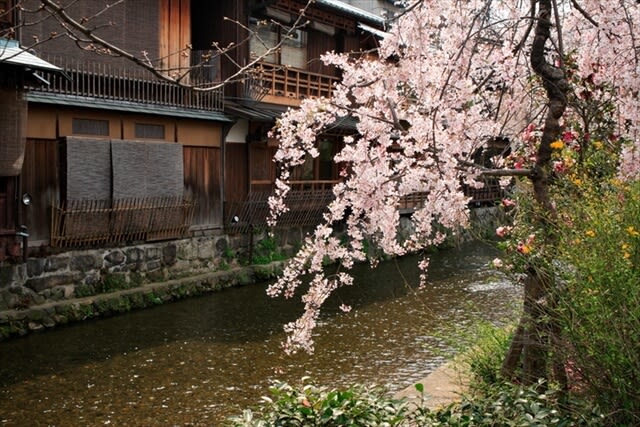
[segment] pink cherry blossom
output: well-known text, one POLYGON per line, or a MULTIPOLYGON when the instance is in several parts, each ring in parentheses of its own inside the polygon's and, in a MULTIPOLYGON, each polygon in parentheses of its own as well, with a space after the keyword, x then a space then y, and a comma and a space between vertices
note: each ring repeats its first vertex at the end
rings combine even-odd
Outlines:
MULTIPOLYGON (((313 351, 312 334, 323 302, 336 288, 353 283, 347 272, 355 263, 367 260, 364 241, 390 256, 398 256, 444 242, 447 233, 454 234, 469 223, 468 197, 464 195, 462 183, 472 183, 482 171, 470 166, 473 154, 495 135, 510 141, 512 152, 522 153, 512 164, 523 170, 537 160, 536 154, 547 100, 533 77, 527 54, 531 48, 529 3, 503 0, 454 0, 443 2, 423 0, 392 22, 388 34, 380 43, 376 58, 327 52, 322 59, 339 70, 343 80, 334 87, 332 98, 308 99, 281 117, 273 134, 280 142, 275 159, 282 167, 274 196, 270 200, 272 225, 286 209, 290 168, 303 163, 308 156, 317 157, 316 138, 337 119, 349 116, 356 120, 358 132, 343 138, 343 146, 334 159, 339 165, 342 182, 333 189, 334 197, 320 224, 285 269, 280 279, 269 288, 269 295, 293 296, 304 274, 312 278, 304 300, 305 310, 301 318, 287 326, 287 351, 313 351), (412 215, 413 233, 400 239, 397 231, 401 219, 397 206, 402 197, 415 193, 426 194, 424 202, 412 215), (343 273, 325 277, 324 264, 327 260, 341 264, 343 273), (335 236, 333 224, 344 224, 347 243, 335 236)), ((640 110, 637 31, 640 7, 635 0, 581 0, 582 12, 565 1, 556 22, 562 27, 564 53, 572 52, 577 61, 577 74, 608 85, 615 92, 618 109, 614 114, 621 137, 628 143, 620 160, 619 174, 622 179, 637 179, 640 175, 640 110)), ((560 64, 557 42, 549 46, 549 62, 560 64)), ((519 244, 520 253, 529 253, 533 241, 519 244)), ((569 131, 562 138, 571 143, 579 136, 569 131)), ((512 199, 503 199, 504 207, 516 206, 512 199)))
POLYGON ((501 238, 504 237, 510 233, 513 227, 501 226, 496 229, 496 235, 501 238))
POLYGON ((502 205, 505 207, 512 207, 516 206, 516 202, 512 199, 508 198, 504 198, 502 201, 502 205))

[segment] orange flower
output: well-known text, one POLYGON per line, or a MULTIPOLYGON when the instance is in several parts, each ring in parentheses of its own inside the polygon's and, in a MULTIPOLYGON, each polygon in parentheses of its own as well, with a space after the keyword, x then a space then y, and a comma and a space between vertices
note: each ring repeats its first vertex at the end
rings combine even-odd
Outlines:
POLYGON ((516 249, 518 252, 524 255, 526 255, 530 253, 531 251, 531 247, 527 245, 522 242, 519 242, 516 249))

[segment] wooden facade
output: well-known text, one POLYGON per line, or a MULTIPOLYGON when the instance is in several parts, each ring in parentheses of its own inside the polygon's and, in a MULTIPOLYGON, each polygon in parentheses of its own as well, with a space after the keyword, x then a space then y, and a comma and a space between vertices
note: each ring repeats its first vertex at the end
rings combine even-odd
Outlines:
POLYGON ((196 203, 193 224, 197 228, 205 228, 214 223, 219 228, 223 223, 222 188, 222 171, 221 152, 220 148, 198 147, 189 146, 184 148, 185 189, 189 198, 196 203))
POLYGON ((172 76, 178 78, 190 68, 189 53, 191 42, 191 13, 190 0, 160 0, 160 40, 159 47, 160 69, 172 76))
POLYGON ((113 140, 136 141, 142 145, 146 143, 157 143, 176 144, 182 147, 182 157, 176 160, 184 163, 184 196, 195 204, 195 212, 192 217, 192 226, 200 228, 222 227, 222 162, 221 157, 222 135, 222 124, 183 118, 126 113, 77 107, 57 107, 54 111, 42 104, 33 104, 30 113, 30 122, 22 176, 22 190, 32 195, 33 203, 25 212, 32 240, 37 245, 50 241, 52 217, 51 210, 53 205, 69 199, 70 195, 66 194, 65 171, 66 158, 59 142, 68 136, 87 137, 106 143, 113 140), (161 136, 142 138, 139 132, 149 128, 153 131, 161 129, 161 136), (77 131, 94 131, 103 135, 78 133, 77 131), (77 119, 84 122, 82 129, 77 129, 77 119), (105 123, 104 130, 99 126, 101 122, 105 123))
POLYGON ((16 230, 18 201, 17 186, 18 182, 16 177, 10 177, 0 176, 0 261, 4 261, 7 257, 19 255, 19 244, 16 240, 16 230))
MULTIPOLYGON (((40 76, 50 84, 30 86, 25 160, 20 179, 22 190, 32 195, 33 203, 25 210, 24 220, 29 226, 31 246, 51 245, 59 247, 109 245, 135 240, 171 239, 185 236, 184 231, 221 229, 223 222, 223 144, 225 129, 232 122, 224 113, 223 90, 193 91, 160 79, 127 60, 92 49, 81 50, 67 38, 61 37, 34 47, 37 53, 65 70, 65 75, 44 73, 40 76), (152 185, 157 178, 170 181, 180 173, 181 189, 175 198, 152 195, 162 190, 162 185, 152 185), (141 217, 160 218, 176 223, 148 222, 144 233, 123 226, 122 221, 133 214, 141 217), (107 234, 92 234, 85 224, 90 224, 92 215, 105 216, 111 220, 103 229, 107 234), (85 148, 70 150, 68 137, 83 142, 85 148), (169 152, 178 152, 168 169, 166 156, 169 152), (156 164, 144 156, 164 156, 163 162, 156 164), (116 166, 118 159, 125 159, 129 166, 116 166), (79 165, 83 155, 88 159, 87 165, 79 165), (179 147, 167 151, 161 147, 179 147)), ((140 0, 118 3, 104 10, 104 3, 81 0, 70 5, 66 10, 73 17, 93 17, 89 24, 100 28, 96 34, 135 55, 144 51, 156 67, 170 77, 204 88, 221 79, 221 58, 210 57, 208 49, 216 31, 210 20, 201 20, 210 2, 199 0, 140 0)), ((29 14, 34 1, 25 0, 25 10, 17 19, 34 24, 25 26, 20 35, 26 46, 31 39, 62 31, 55 20, 40 12, 29 14)), ((228 7, 237 2, 223 2, 228 7)))
POLYGON ((38 245, 50 241, 51 209, 52 204, 60 199, 60 176, 59 145, 57 139, 44 139, 28 138, 22 176, 22 191, 30 194, 32 199, 31 205, 23 209, 25 223, 28 227, 31 240, 38 245))
MULTIPOLYGON (((307 11, 308 24, 292 33, 293 39, 287 39, 287 28, 294 23, 300 10, 305 7, 306 2, 295 0, 235 1, 233 6, 219 6, 226 14, 259 34, 260 41, 250 41, 248 50, 239 50, 233 60, 240 64, 253 64, 246 77, 230 94, 238 105, 230 114, 238 114, 238 118, 247 122, 246 140, 225 145, 225 226, 231 231, 244 231, 265 225, 267 198, 274 188, 277 166, 272 160, 278 144, 268 134, 284 107, 296 107, 306 98, 331 97, 334 85, 340 80, 336 70, 323 64, 319 57, 327 51, 360 53, 375 46, 375 39, 359 30, 358 24, 362 18, 342 9, 314 3, 307 11), (280 47, 268 55, 260 56, 281 41, 280 47), (236 216, 236 223, 229 220, 236 216)), ((296 200, 291 207, 291 213, 280 221, 282 226, 311 225, 319 220, 323 209, 331 198, 331 189, 338 177, 332 159, 340 143, 340 136, 355 131, 353 126, 339 128, 339 135, 325 135, 318 139, 321 155, 318 159, 308 161, 293 172, 294 183, 291 198, 296 200)), ((235 36, 247 37, 246 32, 235 31, 235 36)), ((229 75, 233 70, 222 65, 222 70, 229 75)), ((370 25, 380 25, 380 20, 375 19, 370 25)))
POLYGON ((13 7, 13 3, 12 0, 0 0, 0 31, 10 29, 14 25, 14 21, 15 11, 13 7))
MULTIPOLYGON (((25 98, 25 82, 33 76, 32 70, 46 68, 50 66, 29 54, 22 54, 18 41, 0 38, 0 200, 0 262, 9 257, 16 258, 25 256, 20 246, 26 247, 27 234, 23 228, 23 211, 21 183, 20 175, 23 168, 26 143, 27 109, 27 102, 25 98)), ((9 2, 4 2, 0 7, 0 31, 13 22, 14 13, 9 2)))
MULTIPOLYGON (((30 85, 24 165, 19 180, 0 179, 0 232, 19 219, 28 225, 33 245, 71 246, 118 244, 137 239, 177 238, 188 233, 214 231, 230 225, 232 217, 246 214, 245 224, 261 225, 267 196, 273 189, 278 166, 272 160, 278 143, 267 135, 286 106, 296 107, 305 98, 330 97, 340 77, 336 70, 323 64, 318 58, 326 51, 347 52, 359 55, 376 46, 376 38, 358 28, 361 22, 382 29, 380 20, 323 2, 314 2, 307 12, 308 25, 300 29, 273 54, 256 61, 256 44, 250 41, 248 29, 266 20, 265 40, 280 41, 306 2, 299 0, 140 0, 117 3, 103 11, 104 3, 84 0, 71 2, 66 12, 75 17, 93 16, 91 24, 99 28, 97 34, 130 52, 141 52, 166 75, 201 88, 230 78, 223 90, 192 91, 163 80, 128 61, 88 47, 82 50, 63 36, 34 47, 36 53, 65 70, 65 75, 40 73, 48 85, 30 85), (164 217, 175 224, 163 224, 157 232, 143 233, 134 227, 125 232, 121 222, 133 211, 144 217, 149 209, 165 212, 164 217), (180 195, 154 196, 147 192, 160 190, 149 181, 175 178, 179 172, 181 181, 180 195), (85 228, 93 214, 104 217, 113 235, 93 235, 85 228), (19 192, 29 192, 34 202, 26 209, 17 210, 16 202, 19 192), (173 164, 151 162, 143 156, 164 156, 176 152, 173 164), (222 56, 216 56, 212 47, 214 40, 220 47, 235 46, 222 56), (246 73, 238 74, 238 66, 253 64, 246 73), (232 125, 237 133, 228 138, 232 125)), ((283 222, 287 225, 306 225, 318 219, 339 176, 331 159, 340 146, 340 137, 356 131, 353 123, 337 124, 331 134, 317 139, 321 155, 294 170, 293 211, 283 222)), ((24 12, 10 16, 29 23, 19 34, 26 46, 31 39, 62 31, 55 20, 39 12, 29 15, 36 0, 24 0, 24 12)))

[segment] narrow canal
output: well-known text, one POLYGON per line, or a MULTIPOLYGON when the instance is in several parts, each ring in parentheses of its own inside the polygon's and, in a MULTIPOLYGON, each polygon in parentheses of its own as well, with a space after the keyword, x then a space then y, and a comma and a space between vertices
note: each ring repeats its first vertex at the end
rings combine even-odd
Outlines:
POLYGON ((285 356, 280 347, 283 338, 282 325, 300 314, 300 302, 267 298, 264 284, 247 286, 111 318, 82 323, 0 343, 0 426, 82 426, 221 425, 222 419, 258 402, 272 380, 284 380, 297 384, 303 376, 311 376, 319 385, 338 386, 359 383, 374 383, 388 386, 392 391, 411 385, 444 362, 452 338, 478 319, 497 321, 511 313, 521 292, 487 265, 495 254, 487 246, 476 243, 438 253, 432 259, 427 289, 417 290, 417 258, 409 257, 384 263, 373 272, 364 266, 356 271, 356 285, 345 289, 328 305, 316 336, 316 354, 285 356), (337 308, 343 302, 355 308, 349 313, 343 313, 337 308))

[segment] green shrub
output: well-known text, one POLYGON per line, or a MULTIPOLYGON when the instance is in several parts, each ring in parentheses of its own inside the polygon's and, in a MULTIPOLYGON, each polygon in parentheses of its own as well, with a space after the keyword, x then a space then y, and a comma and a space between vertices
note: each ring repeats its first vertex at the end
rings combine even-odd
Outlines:
POLYGON ((353 386, 345 390, 331 389, 314 386, 306 378, 300 388, 295 388, 285 383, 274 384, 270 389, 271 397, 263 397, 263 405, 258 411, 247 410, 240 416, 233 417, 228 420, 228 425, 234 427, 254 427, 279 426, 283 427, 344 426, 400 426, 407 419, 408 407, 405 401, 391 399, 385 396, 384 391, 378 388, 370 388, 362 386, 353 386))
POLYGON ((102 279, 96 286, 96 293, 108 293, 113 292, 119 290, 126 289, 130 286, 127 282, 126 276, 122 273, 106 273, 102 279))
POLYGON ((552 388, 544 387, 544 384, 535 384, 530 387, 523 387, 509 383, 493 384, 492 389, 485 389, 485 394, 468 397, 464 397, 461 402, 453 404, 434 412, 420 408, 412 417, 412 425, 421 426, 518 426, 525 427, 562 426, 602 426, 603 418, 598 411, 578 401, 567 402, 558 391, 552 388), (547 389, 542 394, 538 389, 547 389))
POLYGON ((255 246, 251 263, 256 265, 267 264, 273 261, 280 261, 287 258, 285 254, 279 248, 276 240, 272 235, 258 241, 255 246))
POLYGON ((469 348, 465 350, 457 360, 462 364, 462 368, 470 374, 471 385, 472 389, 480 389, 491 386, 502 381, 500 377, 500 370, 512 338, 512 328, 497 327, 491 324, 483 323, 478 325, 476 335, 477 341, 469 348))
POLYGON ((559 304, 558 312, 567 342, 563 350, 570 365, 574 388, 586 394, 607 413, 612 415, 607 419, 613 425, 640 425, 640 182, 624 186, 614 183, 608 188, 595 188, 587 183, 582 188, 582 201, 573 206, 559 231, 562 241, 557 259, 565 267, 561 276, 562 288, 557 297, 559 304))
MULTIPOLYGON (((262 406, 256 410, 246 409, 242 415, 229 418, 225 424, 230 427, 285 427, 392 426, 400 427, 429 426, 518 426, 526 427, 559 426, 598 426, 603 424, 603 417, 595 410, 578 401, 566 401, 557 390, 538 384, 525 388, 507 383, 500 383, 484 389, 485 394, 465 397, 459 402, 435 411, 422 407, 412 410, 407 401, 389 398, 382 389, 362 386, 353 386, 345 390, 329 389, 312 385, 307 380, 299 389, 284 383, 279 383, 271 387, 271 397, 264 397, 262 406), (538 389, 547 389, 542 394, 538 389)), ((422 384, 415 387, 422 392, 422 384)))

